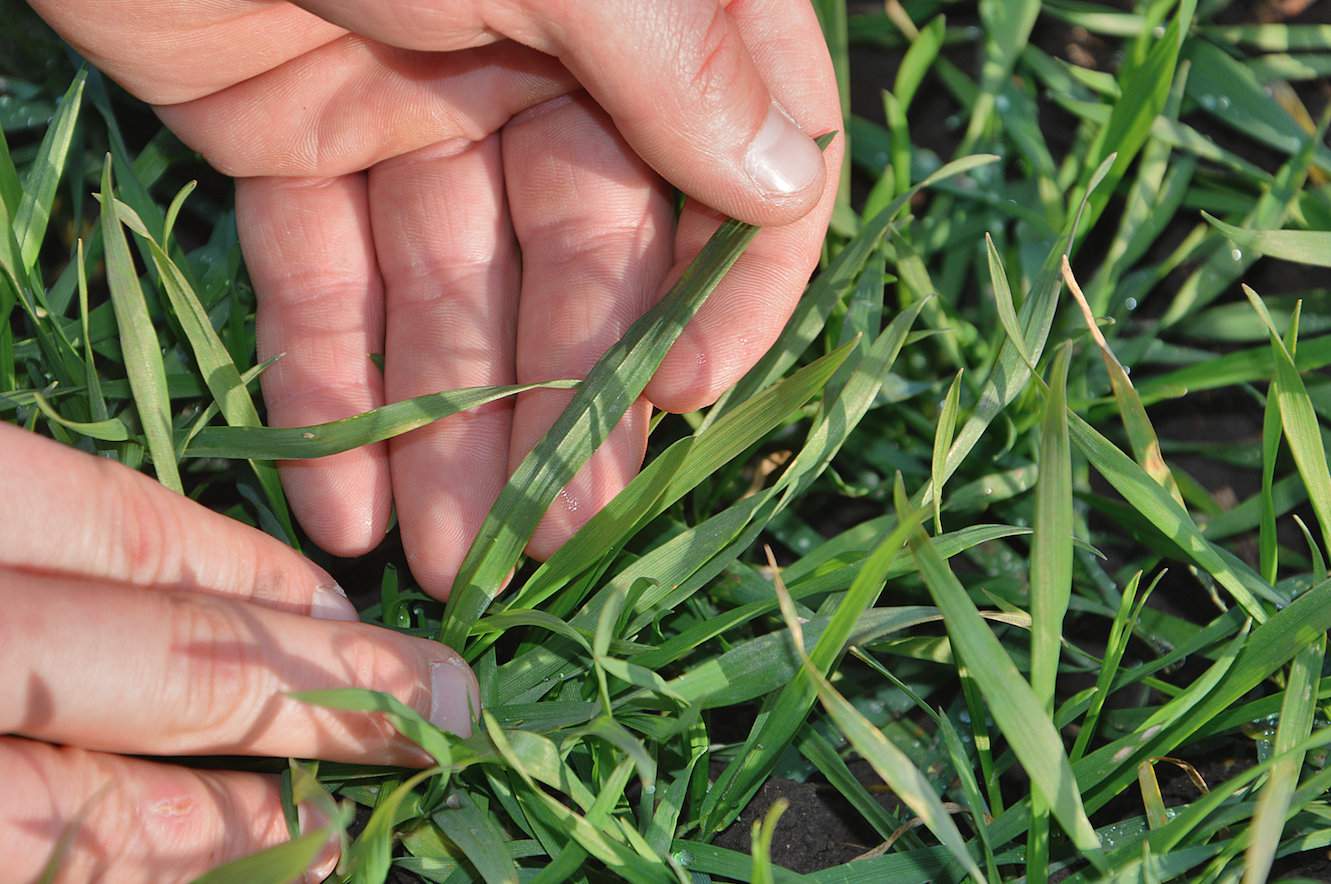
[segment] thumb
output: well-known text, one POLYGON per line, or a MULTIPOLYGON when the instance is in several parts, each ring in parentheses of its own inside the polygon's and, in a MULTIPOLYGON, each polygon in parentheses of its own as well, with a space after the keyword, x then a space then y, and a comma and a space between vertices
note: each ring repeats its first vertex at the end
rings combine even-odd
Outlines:
POLYGON ((772 97, 733 18, 717 0, 671 0, 643 3, 638 0, 602 0, 594 3, 558 4, 534 1, 530 6, 556 8, 574 21, 547 21, 562 61, 609 114, 633 149, 665 178, 702 203, 749 223, 772 225, 791 223, 811 210, 822 195, 826 173, 822 151, 772 97))

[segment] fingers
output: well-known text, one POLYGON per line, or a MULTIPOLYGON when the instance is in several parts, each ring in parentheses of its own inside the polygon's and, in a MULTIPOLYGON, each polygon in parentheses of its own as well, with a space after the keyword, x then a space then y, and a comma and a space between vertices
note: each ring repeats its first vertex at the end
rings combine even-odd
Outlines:
MULTIPOLYGON (((844 150, 844 139, 838 137, 829 145, 825 155, 829 172, 816 210, 790 225, 762 231, 683 333, 646 390, 647 397, 662 410, 687 412, 711 403, 742 376, 775 341, 816 266, 831 213, 844 150)), ((835 80, 812 8, 802 0, 746 0, 730 8, 760 69, 767 74, 778 100, 798 119, 807 132, 826 132, 840 129, 841 117, 835 80)), ((719 216, 691 201, 681 216, 676 246, 676 272, 692 259, 719 223, 719 216)))
MULTIPOLYGON (((514 342, 519 282, 518 254, 505 203, 499 136, 494 136, 460 152, 449 144, 428 148, 378 166, 369 175, 375 241, 387 297, 385 384, 389 401, 460 387, 514 384, 514 342)), ((390 458, 395 500, 406 554, 414 577, 430 594, 446 599, 460 562, 508 476, 508 453, 513 407, 511 398, 448 418, 392 440, 390 458)))
MULTIPOLYGON (((689 195, 734 217, 765 225, 790 223, 814 208, 827 177, 823 156, 806 133, 768 90, 775 80, 756 64, 739 21, 716 0, 605 0, 591 4, 525 0, 501 4, 481 0, 452 4, 424 4, 400 0, 372 5, 344 0, 299 0, 301 5, 338 24, 395 45, 426 49, 457 45, 460 39, 496 32, 558 57, 610 115, 632 148, 656 170, 689 195)), ((821 33, 806 2, 807 16, 796 17, 804 31, 805 48, 821 49, 821 33)), ((768 74, 787 77, 786 71, 768 70, 768 74)))
MULTIPOLYGON (((5 880, 37 881, 65 836, 68 845, 60 854, 56 882, 187 882, 217 866, 289 840, 276 778, 259 774, 201 771, 12 738, 0 738, 0 774, 7 785, 0 801, 0 844, 5 845, 5 880)), ((335 844, 319 856, 306 880, 323 880, 337 860, 335 844)))
POLYGON ((348 35, 220 92, 182 104, 156 108, 164 123, 220 171, 235 176, 334 176, 364 169, 377 162, 430 145, 453 140, 476 141, 495 131, 516 112, 576 87, 571 77, 555 59, 508 42, 460 52, 422 53, 389 47, 348 35))
POLYGON ((7 614, 0 624, 0 666, 11 688, 0 693, 0 732, 101 751, 158 755, 266 755, 419 766, 423 753, 375 714, 336 712, 305 704, 288 696, 289 692, 354 687, 389 693, 448 731, 467 735, 479 704, 475 679, 458 657, 441 644, 358 623, 323 621, 195 593, 146 593, 128 587, 0 571, 0 603, 7 614))
POLYGON ((0 451, 7 462, 25 464, 24 469, 0 471, 0 522, 7 526, 0 534, 0 566, 29 572, 98 579, 141 587, 181 589, 230 596, 274 608, 329 619, 356 620, 357 614, 331 576, 274 538, 213 512, 166 489, 144 475, 104 459, 94 457, 8 425, 0 424, 0 451))
MULTIPOLYGON (((523 276, 518 329, 517 378, 519 383, 583 376, 644 310, 668 266, 673 222, 669 197, 663 185, 619 138, 611 122, 586 95, 549 103, 511 122, 502 135, 509 202, 523 255, 523 276)), ((604 444, 556 500, 529 544, 529 552, 540 559, 548 556, 623 487, 637 471, 644 453, 650 411, 644 399, 632 407, 604 444)), ((548 429, 572 396, 564 391, 536 391, 521 395, 515 410, 510 464, 515 467, 548 429)))
MULTIPOLYGON (((257 332, 259 359, 282 356, 261 378, 270 425, 297 426, 344 418, 384 404, 382 378, 370 355, 383 352, 383 291, 375 256, 364 176, 348 176, 329 179, 252 179, 237 182, 237 218, 241 243, 258 299, 257 332)), ((319 546, 339 556, 359 555, 375 547, 384 536, 389 517, 391 497, 386 445, 376 444, 323 458, 281 464, 281 476, 292 506, 304 529, 319 546)))
POLYGON ((345 31, 288 2, 241 0, 213 0, 209 3, 124 0, 116 3, 31 0, 36 11, 86 58, 139 98, 152 104, 172 104, 199 98, 258 75, 344 35, 345 31))

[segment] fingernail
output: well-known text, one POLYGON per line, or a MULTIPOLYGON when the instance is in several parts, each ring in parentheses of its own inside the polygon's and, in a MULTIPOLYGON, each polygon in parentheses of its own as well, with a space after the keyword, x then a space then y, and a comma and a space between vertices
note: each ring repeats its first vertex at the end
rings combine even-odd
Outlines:
MULTIPOLYGON (((335 831, 330 831, 329 841, 320 851, 304 875, 303 881, 317 884, 326 880, 334 871, 340 858, 340 841, 335 831)), ((307 803, 303 803, 297 807, 300 832, 301 836, 328 826, 329 820, 326 814, 317 808, 307 803)))
POLYGON ((349 600, 344 590, 336 583, 317 586, 310 601, 310 615, 317 619, 344 621, 359 621, 358 611, 349 600))
POLYGON ((480 708, 478 687, 469 669, 460 661, 440 661, 431 665, 430 672, 432 696, 430 721, 442 730, 466 737, 471 734, 473 720, 479 713, 480 708))
POLYGON ((770 107, 766 119, 748 149, 745 160, 746 170, 759 189, 772 196, 785 197, 802 192, 817 180, 824 167, 823 156, 815 142, 804 133, 775 101, 770 107))

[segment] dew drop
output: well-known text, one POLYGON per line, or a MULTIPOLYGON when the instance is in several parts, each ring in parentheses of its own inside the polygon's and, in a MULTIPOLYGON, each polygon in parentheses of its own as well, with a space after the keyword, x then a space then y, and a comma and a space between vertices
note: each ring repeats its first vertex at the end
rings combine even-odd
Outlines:
POLYGON ((1233 261, 1238 262, 1242 260, 1243 256, 1241 249, 1237 248, 1233 248, 1230 254, 1233 261))
POLYGON ((1163 37, 1166 33, 1166 29, 1164 25, 1156 25, 1152 31, 1153 36, 1158 39, 1163 37))
POLYGON ((1010 108, 1010 99, 1005 95, 998 95, 995 100, 995 107, 1000 113, 1007 112, 1010 108))
POLYGON ((1129 297, 1125 299, 1125 306, 1127 310, 1131 311, 1136 309, 1138 305, 1137 299, 1133 297, 1129 297))
POLYGON ((986 486, 982 489, 984 496, 992 496, 994 492, 992 487, 986 486))
POLYGON ((1215 96, 1207 94, 1200 97, 1200 102, 1205 109, 1213 111, 1217 109, 1218 102, 1215 96))

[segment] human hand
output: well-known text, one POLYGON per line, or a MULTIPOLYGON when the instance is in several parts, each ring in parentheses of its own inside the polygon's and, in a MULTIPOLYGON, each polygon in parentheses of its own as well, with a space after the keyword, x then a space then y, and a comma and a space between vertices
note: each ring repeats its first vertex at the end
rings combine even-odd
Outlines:
MULTIPOLYGON (((682 412, 709 404, 774 342, 818 259, 842 159, 839 140, 822 156, 808 136, 840 128, 837 90, 817 20, 807 0, 601 0, 592 4, 534 0, 360 3, 353 0, 126 0, 31 0, 36 9, 88 58, 156 108, 166 124, 222 171, 239 177, 236 206, 242 243, 259 300, 259 357, 286 354, 262 379, 271 424, 319 423, 437 389, 581 377, 696 254, 724 214, 767 226, 681 337, 644 394, 548 512, 527 551, 545 558, 632 478, 644 454, 651 405, 682 412), (676 223, 668 189, 659 174, 692 197, 676 223), (386 354, 382 377, 368 354, 386 354)), ((282 468, 293 509, 315 543, 339 555, 361 554, 380 542, 395 504, 411 569, 425 590, 443 598, 473 537, 509 474, 568 403, 568 392, 539 391, 433 424, 390 442, 282 468)))
MULTIPOLYGON (((354 622, 356 613, 327 574, 276 540, 164 489, 146 476, 0 423, 0 462, 23 466, 0 472, 0 671, 7 681, 0 700, 0 747, 0 879, 36 881, 66 827, 77 826, 59 881, 187 881, 215 866, 288 839, 276 777, 251 773, 194 770, 122 755, 265 755, 418 766, 429 762, 379 716, 323 710, 285 696, 291 691, 354 687, 389 692, 446 730, 466 736, 479 701, 474 677, 458 657, 441 644, 354 622)), ((337 857, 325 854, 320 870, 327 875, 337 857)))

